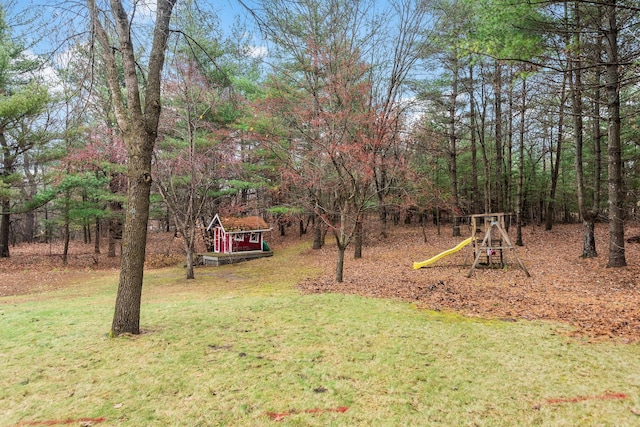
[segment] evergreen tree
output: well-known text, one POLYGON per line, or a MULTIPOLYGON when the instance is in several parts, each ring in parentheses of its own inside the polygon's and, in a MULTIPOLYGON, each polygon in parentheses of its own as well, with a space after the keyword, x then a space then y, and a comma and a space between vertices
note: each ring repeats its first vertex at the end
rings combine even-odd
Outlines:
POLYGON ((30 56, 21 42, 13 38, 5 18, 4 9, 0 5, 0 257, 9 257, 9 241, 12 201, 15 195, 14 185, 22 180, 18 172, 18 167, 23 156, 43 141, 42 134, 38 128, 43 124, 35 120, 45 109, 49 101, 48 90, 36 76, 40 65, 38 59, 30 56))

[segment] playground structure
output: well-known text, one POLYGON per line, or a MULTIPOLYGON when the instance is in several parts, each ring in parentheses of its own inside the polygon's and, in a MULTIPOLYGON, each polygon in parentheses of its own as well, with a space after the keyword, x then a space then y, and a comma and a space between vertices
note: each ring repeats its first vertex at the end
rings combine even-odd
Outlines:
POLYGON ((530 274, 516 252, 515 248, 505 230, 504 213, 491 213, 489 214, 477 214, 471 216, 472 239, 474 246, 474 261, 467 276, 470 278, 482 259, 484 265, 492 266, 496 264, 503 268, 504 264, 503 251, 508 250, 512 253, 518 264, 529 278, 530 274), (481 241, 477 234, 482 232, 484 229, 484 236, 481 241), (495 259, 499 259, 499 262, 495 259))
POLYGON ((509 250, 516 260, 518 264, 529 278, 530 274, 522 261, 519 257, 508 235, 505 230, 504 213, 490 213, 488 214, 477 214, 471 216, 471 237, 461 242, 453 248, 447 250, 425 261, 413 263, 413 268, 418 269, 434 263, 444 257, 459 251, 467 245, 472 244, 473 248, 474 260, 467 277, 471 277, 475 269, 480 265, 492 267, 496 266, 500 267, 504 267, 504 250, 509 250))
POLYGON ((473 237, 471 237, 461 242, 456 246, 437 255, 425 261, 421 262, 413 262, 413 269, 419 269, 426 266, 434 263, 440 259, 453 253, 457 252, 467 245, 473 241, 473 237))

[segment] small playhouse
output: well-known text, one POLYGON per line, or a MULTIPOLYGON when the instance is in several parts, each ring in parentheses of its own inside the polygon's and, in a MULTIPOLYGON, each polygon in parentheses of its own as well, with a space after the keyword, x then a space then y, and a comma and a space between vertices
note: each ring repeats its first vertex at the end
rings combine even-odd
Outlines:
POLYGON ((236 217, 220 217, 217 213, 205 230, 205 241, 208 253, 203 256, 203 263, 207 265, 217 265, 273 255, 264 238, 264 233, 272 230, 264 219, 258 216, 236 217))

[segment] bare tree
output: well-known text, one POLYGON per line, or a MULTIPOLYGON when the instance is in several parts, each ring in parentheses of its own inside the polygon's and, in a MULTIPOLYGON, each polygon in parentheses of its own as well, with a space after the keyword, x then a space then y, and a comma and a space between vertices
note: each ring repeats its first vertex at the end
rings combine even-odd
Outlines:
POLYGON ((137 2, 133 2, 128 11, 125 7, 125 3, 119 0, 112 0, 107 4, 97 4, 96 0, 86 0, 90 15, 93 34, 97 42, 94 50, 102 57, 106 70, 108 87, 113 100, 113 110, 127 149, 127 174, 128 184, 126 214, 123 234, 120 278, 111 333, 112 337, 124 333, 139 334, 140 310, 149 208, 149 198, 152 181, 151 172, 152 155, 156 139, 161 109, 160 95, 161 77, 173 8, 177 0, 158 0, 156 4, 155 20, 146 73, 141 72, 139 48, 135 46, 132 27, 136 21, 137 2), (119 63, 124 73, 122 81, 119 74, 119 63))
MULTIPOLYGON (((593 123, 593 161, 594 167, 592 189, 592 207, 588 208, 588 193, 585 181, 585 160, 583 92, 585 88, 583 82, 583 60, 580 56, 585 54, 579 50, 575 52, 568 48, 573 45, 579 47, 584 45, 582 38, 581 10, 579 3, 575 3, 573 9, 573 28, 570 32, 568 7, 565 3, 565 18, 567 29, 565 38, 569 57, 567 61, 571 92, 572 106, 573 136, 576 154, 575 159, 578 207, 583 221, 583 242, 582 257, 597 257, 595 234, 595 222, 600 211, 601 154, 600 107, 600 93, 601 67, 597 64, 601 63, 602 38, 598 37, 594 54, 598 56, 594 61, 596 65, 593 70, 594 74, 594 86, 593 102, 594 106, 593 123)), ((602 19, 602 9, 598 8, 598 20, 602 19)))

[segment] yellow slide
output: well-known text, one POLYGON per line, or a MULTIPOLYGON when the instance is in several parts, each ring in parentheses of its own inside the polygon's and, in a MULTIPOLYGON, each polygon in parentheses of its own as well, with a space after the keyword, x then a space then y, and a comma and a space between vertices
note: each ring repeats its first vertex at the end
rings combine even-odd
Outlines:
POLYGON ((457 252, 467 245, 472 242, 473 237, 471 237, 461 242, 453 248, 447 250, 425 261, 421 262, 413 262, 413 269, 419 269, 433 263, 446 256, 457 252))

